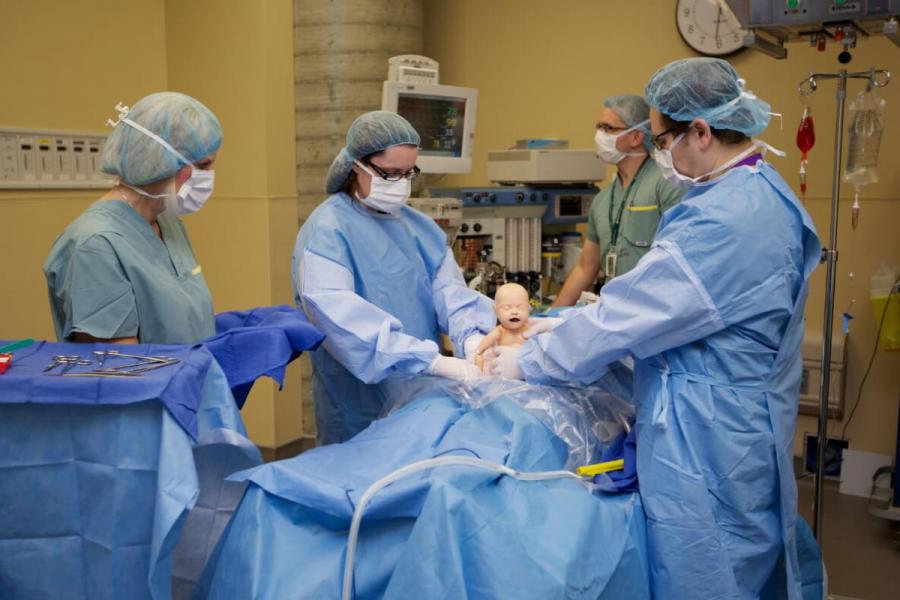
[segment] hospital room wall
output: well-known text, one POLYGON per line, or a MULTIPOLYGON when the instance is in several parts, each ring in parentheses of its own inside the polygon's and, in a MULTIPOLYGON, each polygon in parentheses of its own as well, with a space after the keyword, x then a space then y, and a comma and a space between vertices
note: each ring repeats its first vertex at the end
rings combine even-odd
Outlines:
MULTIPOLYGON (((112 106, 165 88, 167 80, 164 2, 93 0, 75 3, 46 0, 0 0, 0 23, 4 23, 0 41, 0 75, 4 91, 0 107, 0 125, 24 128, 62 129, 108 133, 105 120, 116 116, 112 106), (141 44, 130 47, 135 33, 134 23, 141 23, 141 44), (126 25, 115 17, 123 11, 130 15, 126 25)), ((65 227, 104 191, 98 190, 0 190, 0 237, 8 254, 0 278, 0 336, 55 339, 42 267, 52 243, 65 227)))
MULTIPOLYGON (((16 82, 15 94, 7 91, 0 106, 0 125, 109 132, 104 124, 118 101, 130 103, 149 93, 167 89, 193 95, 209 106, 223 123, 224 141, 216 167, 216 191, 206 208, 184 220, 212 293, 216 312, 292 302, 289 263, 297 224, 294 133, 292 3, 288 0, 245 2, 238 0, 155 0, 85 0, 75 3, 42 0, 0 0, 0 22, 6 24, 0 42, 0 74, 5 82, 16 82)), ((0 336, 54 338, 41 267, 54 238, 103 191, 0 191, 0 238, 15 260, 5 261, 0 285, 0 336)), ((277 447, 302 436, 297 367, 290 367, 283 393, 267 379, 257 383, 242 413, 251 438, 262 446, 277 447)))
MULTIPOLYGON (((573 147, 593 147, 594 128, 604 96, 621 93, 642 93, 644 85, 658 67, 677 58, 696 56, 681 40, 675 26, 672 0, 625 1, 533 0, 425 0, 425 54, 440 62, 442 83, 479 88, 479 102, 473 171, 468 175, 443 178, 441 185, 485 185, 488 150, 503 149, 521 137, 567 138, 573 147)), ((869 303, 869 279, 884 258, 900 267, 900 169, 900 151, 891 132, 900 126, 900 81, 896 81, 881 94, 887 101, 887 133, 881 146, 881 182, 863 190, 860 228, 851 233, 849 213, 853 190, 843 186, 839 235, 840 259, 837 276, 836 315, 840 315, 855 297, 848 350, 847 403, 852 404, 872 350, 877 324, 869 303)), ((799 159, 794 139, 801 112, 796 84, 811 71, 838 71, 837 49, 833 44, 822 54, 804 42, 789 45, 789 59, 780 61, 749 50, 728 58, 753 91, 785 116, 782 130, 777 117, 761 138, 789 153, 786 159, 772 158, 773 163, 796 190, 799 159)), ((879 352, 848 434, 853 449, 892 455, 895 446, 900 378, 900 352, 879 352)), ((836 86, 828 81, 812 99, 818 138, 810 159, 808 208, 826 245, 828 241, 836 86)), ((852 69, 863 70, 872 65, 900 73, 900 50, 882 37, 862 42, 853 53, 852 69)), ((822 266, 813 276, 807 308, 808 330, 822 332, 825 270, 822 266)), ((803 432, 816 432, 816 418, 800 416, 795 449, 799 453, 803 432)), ((829 435, 840 436, 840 422, 831 422, 829 435)), ((864 87, 861 83, 851 83, 849 98, 864 87)))
MULTIPOLYGON (((185 221, 196 251, 201 256, 217 312, 277 304, 293 304, 290 277, 290 260, 298 223, 295 170, 293 52, 293 5, 291 0, 248 2, 241 0, 167 0, 166 7, 169 88, 202 98, 221 120, 225 139, 216 167, 216 195, 205 209, 185 221)), ((254 442, 272 449, 302 437, 299 364, 290 365, 282 392, 269 378, 258 381, 242 414, 254 442)))

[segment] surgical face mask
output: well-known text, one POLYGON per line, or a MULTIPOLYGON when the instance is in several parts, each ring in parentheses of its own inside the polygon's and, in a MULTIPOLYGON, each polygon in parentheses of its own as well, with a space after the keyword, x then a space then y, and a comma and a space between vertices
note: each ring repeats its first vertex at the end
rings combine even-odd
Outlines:
POLYGON ((597 153, 600 158, 606 162, 612 164, 617 164, 627 156, 644 156, 644 153, 626 153, 621 151, 616 148, 616 144, 619 137, 638 129, 649 121, 644 121, 629 128, 616 135, 597 129, 594 140, 596 145, 597 153))
POLYGON ((400 210, 407 202, 411 193, 411 181, 405 178, 395 181, 388 181, 375 174, 358 160, 353 162, 371 177, 369 195, 363 198, 356 194, 357 199, 368 207, 384 213, 393 214, 400 210))
POLYGON ((171 192, 164 195, 151 195, 125 183, 120 182, 130 189, 145 197, 165 200, 165 210, 171 214, 183 215, 193 213, 199 210, 209 198, 213 190, 214 184, 214 171, 206 171, 195 168, 192 162, 161 137, 127 117, 128 109, 120 104, 115 109, 121 113, 117 122, 109 121, 114 127, 124 123, 154 140, 174 155, 185 165, 191 166, 192 170, 191 176, 176 193, 174 187, 174 178, 172 182, 171 192))
POLYGON ((206 203, 213 191, 214 187, 214 171, 210 170, 203 170, 193 167, 191 177, 185 181, 177 193, 177 205, 174 210, 179 214, 188 214, 196 212, 206 203))
POLYGON ((684 138, 685 133, 682 133, 674 138, 670 146, 664 150, 654 148, 653 153, 653 157, 659 167, 661 172, 665 179, 674 185, 685 188, 690 187, 690 183, 682 183, 686 181, 691 182, 690 178, 681 174, 675 169, 673 160, 672 151, 677 144, 684 138))
POLYGON ((125 182, 120 180, 119 184, 133 191, 139 195, 149 199, 158 200, 163 201, 164 211, 173 210, 178 204, 177 191, 176 193, 174 178, 167 187, 165 194, 151 194, 139 188, 132 186, 125 182))
POLYGON ((692 178, 677 171, 673 163, 672 150, 684 137, 687 131, 676 137, 666 150, 654 149, 654 158, 666 180, 675 185, 684 189, 688 189, 708 182, 710 178, 729 169, 749 156, 758 152, 765 155, 766 151, 771 151, 778 156, 784 156, 784 152, 777 150, 764 142, 753 140, 750 147, 711 171, 698 177, 692 178))

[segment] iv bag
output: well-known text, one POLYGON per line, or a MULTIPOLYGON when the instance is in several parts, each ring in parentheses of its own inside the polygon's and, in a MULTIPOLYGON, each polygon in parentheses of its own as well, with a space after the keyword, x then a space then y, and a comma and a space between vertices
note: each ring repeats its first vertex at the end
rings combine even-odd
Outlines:
POLYGON ((872 90, 867 90, 858 94, 850 103, 850 110, 852 117, 849 129, 849 144, 846 168, 843 179, 858 190, 866 185, 878 182, 877 168, 878 156, 880 143, 884 128, 884 122, 885 100, 877 97, 872 90))

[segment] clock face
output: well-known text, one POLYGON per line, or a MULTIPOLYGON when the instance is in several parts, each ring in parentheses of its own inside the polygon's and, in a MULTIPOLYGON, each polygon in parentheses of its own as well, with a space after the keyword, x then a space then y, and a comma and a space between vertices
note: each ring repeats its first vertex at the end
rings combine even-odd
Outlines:
POLYGON ((724 56, 741 50, 744 30, 724 0, 678 0, 676 8, 676 21, 679 33, 685 42, 697 52, 712 56, 724 56))

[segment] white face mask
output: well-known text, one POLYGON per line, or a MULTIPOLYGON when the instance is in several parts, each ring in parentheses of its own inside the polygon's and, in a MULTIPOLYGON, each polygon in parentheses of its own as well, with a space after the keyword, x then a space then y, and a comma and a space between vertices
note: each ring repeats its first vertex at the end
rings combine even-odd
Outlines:
POLYGON ((675 137, 669 147, 663 150, 656 148, 653 151, 653 157, 657 164, 664 178, 674 185, 685 188, 691 187, 692 180, 688 177, 681 174, 675 169, 673 160, 672 151, 677 144, 684 138, 685 133, 682 133, 675 137))
POLYGON ((597 153, 600 158, 606 162, 612 164, 617 164, 627 156, 644 156, 646 153, 626 153, 617 149, 616 144, 619 137, 640 128, 649 121, 644 121, 629 128, 616 135, 597 129, 594 139, 596 144, 597 153))
POLYGON ((354 163, 371 176, 369 195, 363 198, 356 194, 357 199, 368 207, 381 212, 392 214, 400 210, 402 206, 406 205, 411 193, 411 183, 409 179, 403 178, 398 181, 387 181, 367 168, 364 164, 355 159, 354 163))
POLYGON ((188 214, 196 212, 206 203, 213 191, 214 187, 214 170, 203 170, 193 167, 191 177, 183 183, 177 194, 178 203, 174 211, 178 214, 188 214))
POLYGON ((166 193, 162 194, 151 194, 139 188, 132 186, 125 182, 120 180, 119 184, 133 191, 139 195, 149 199, 158 200, 162 200, 165 210, 170 210, 170 207, 176 206, 178 202, 174 181, 173 179, 167 187, 166 193))
POLYGON ((127 107, 116 106, 120 113, 118 122, 109 122, 114 126, 124 123, 151 138, 177 157, 186 165, 191 166, 192 172, 191 176, 176 193, 173 179, 170 192, 163 195, 152 195, 120 181, 121 184, 143 196, 155 199, 164 199, 166 213, 182 215, 193 213, 199 210, 209 198, 213 190, 214 184, 214 171, 206 171, 198 169, 187 158, 161 137, 137 123, 126 117, 128 111, 127 107))
POLYGON ((784 152, 777 150, 764 142, 753 140, 751 146, 731 159, 706 174, 693 178, 678 172, 674 165, 672 154, 672 150, 684 137, 687 131, 676 137, 666 150, 654 149, 653 158, 657 163, 665 179, 674 185, 686 189, 708 182, 711 177, 728 169, 755 153, 760 153, 764 156, 767 150, 779 156, 785 156, 784 152))

